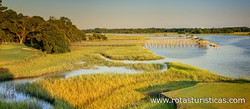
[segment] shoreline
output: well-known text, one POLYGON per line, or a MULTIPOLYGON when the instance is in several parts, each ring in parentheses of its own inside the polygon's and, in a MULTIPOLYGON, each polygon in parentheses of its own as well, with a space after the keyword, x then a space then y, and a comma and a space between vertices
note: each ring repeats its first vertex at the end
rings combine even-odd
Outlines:
MULTIPOLYGON (((182 35, 184 34, 179 34, 176 32, 168 32, 164 33, 101 33, 104 34, 139 34, 137 35, 144 34, 148 34, 153 35, 151 34, 160 35, 182 35)), ((247 34, 237 34, 237 31, 235 35, 235 33, 209 33, 195 34, 189 34, 192 35, 233 35, 246 36, 250 36, 250 32, 244 32, 247 34)), ((85 34, 89 34, 91 33, 87 33, 85 34)))

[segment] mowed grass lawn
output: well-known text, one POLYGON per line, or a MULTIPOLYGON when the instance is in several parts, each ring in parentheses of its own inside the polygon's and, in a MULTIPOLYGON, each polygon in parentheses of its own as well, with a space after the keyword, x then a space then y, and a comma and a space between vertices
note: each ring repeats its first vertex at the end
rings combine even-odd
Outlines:
POLYGON ((194 103, 190 103, 184 104, 186 103, 181 103, 179 104, 181 109, 185 109, 189 108, 196 109, 249 109, 250 107, 250 83, 200 83, 195 86, 187 88, 169 92, 163 93, 166 95, 172 98, 180 97, 185 98, 193 98, 191 97, 198 98, 206 97, 223 98, 227 98, 228 101, 231 98, 245 98, 246 103, 221 103, 223 104, 217 103, 197 103, 199 104, 194 103))
POLYGON ((30 47, 28 47, 22 44, 1 44, 0 47, 0 65, 2 64, 11 63, 13 62, 22 60, 27 59, 32 56, 37 55, 43 52, 39 51, 41 50, 37 50, 30 47))

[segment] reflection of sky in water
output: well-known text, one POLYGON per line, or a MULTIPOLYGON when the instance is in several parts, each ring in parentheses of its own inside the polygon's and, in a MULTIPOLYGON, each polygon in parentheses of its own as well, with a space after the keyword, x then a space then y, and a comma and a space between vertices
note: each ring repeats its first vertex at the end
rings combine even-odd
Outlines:
POLYGON ((199 36, 197 37, 202 37, 211 41, 219 42, 222 46, 219 48, 214 48, 210 47, 206 49, 202 48, 150 48, 150 50, 159 55, 164 56, 166 57, 165 61, 174 62, 179 62, 191 65, 202 68, 207 69, 216 73, 227 76, 236 77, 237 77, 241 76, 250 78, 250 59, 249 55, 250 51, 249 46, 250 41, 250 37, 242 36, 234 36, 214 35, 202 35, 204 36, 199 36))
POLYGON ((176 47, 178 48, 171 47, 173 48, 155 48, 157 49, 153 48, 148 48, 152 51, 156 53, 161 53, 160 55, 167 57, 166 56, 166 55, 163 54, 167 54, 167 55, 168 58, 181 59, 193 58, 198 57, 205 55, 206 51, 207 48, 196 48, 198 47, 192 48, 184 48, 176 47))
POLYGON ((82 74, 86 74, 101 73, 129 73, 144 72, 142 71, 130 69, 123 67, 114 67, 100 66, 96 66, 99 68, 95 69, 84 69, 76 70, 68 72, 66 72, 59 75, 64 76, 65 76, 65 78, 76 76, 82 74))
POLYGON ((17 101, 30 102, 38 103, 42 108, 43 109, 51 109, 53 108, 52 105, 47 102, 43 100, 36 99, 35 97, 28 96, 22 93, 17 93, 15 90, 14 84, 18 83, 22 83, 34 81, 35 79, 27 79, 22 80, 18 80, 10 81, 1 82, 0 85, 0 96, 1 94, 0 99, 3 101, 8 101, 6 102, 10 101, 17 102, 17 101))

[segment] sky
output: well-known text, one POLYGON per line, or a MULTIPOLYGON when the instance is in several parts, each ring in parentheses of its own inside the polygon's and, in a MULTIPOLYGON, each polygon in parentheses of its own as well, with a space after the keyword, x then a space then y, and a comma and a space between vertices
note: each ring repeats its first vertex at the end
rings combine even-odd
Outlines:
POLYGON ((59 17, 64 16, 70 18, 74 24, 80 29, 105 28, 149 28, 153 27, 158 28, 204 28, 221 27, 244 26, 250 27, 250 0, 3 0, 3 5, 7 7, 25 15, 32 16, 38 15, 43 17, 47 19, 51 16, 59 17))

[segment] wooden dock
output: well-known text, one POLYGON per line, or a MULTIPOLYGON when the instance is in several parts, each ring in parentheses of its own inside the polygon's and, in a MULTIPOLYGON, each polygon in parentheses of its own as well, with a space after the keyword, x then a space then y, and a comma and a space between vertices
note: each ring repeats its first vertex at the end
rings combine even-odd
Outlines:
POLYGON ((144 47, 149 48, 163 48, 167 47, 165 48, 172 47, 198 47, 205 48, 209 46, 209 45, 213 47, 218 47, 220 46, 215 43, 212 43, 205 39, 198 37, 199 38, 194 37, 196 38, 190 37, 152 37, 152 38, 146 41, 144 47))

